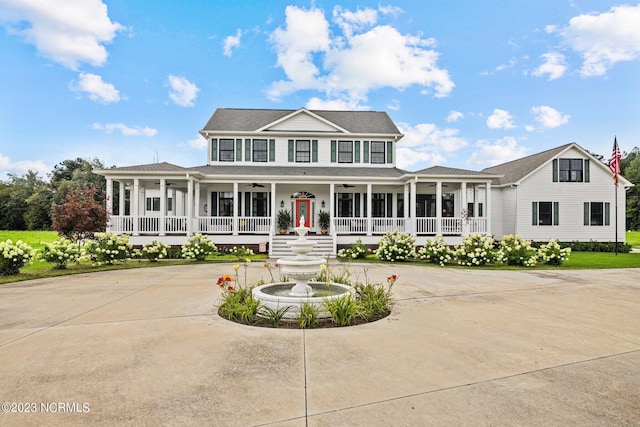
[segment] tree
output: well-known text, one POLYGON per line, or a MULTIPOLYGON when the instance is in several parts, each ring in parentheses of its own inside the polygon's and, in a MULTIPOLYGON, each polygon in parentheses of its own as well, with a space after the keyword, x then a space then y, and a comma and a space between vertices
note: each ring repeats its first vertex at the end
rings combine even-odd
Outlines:
POLYGON ((71 188, 76 188, 91 185, 95 186, 99 191, 95 197, 100 197, 100 202, 106 190, 106 179, 102 176, 93 173, 93 169, 105 169, 104 164, 100 160, 96 158, 89 160, 80 158, 65 160, 56 165, 50 176, 50 182, 51 186, 55 192, 54 202, 59 203, 63 200, 71 188))
POLYGON ((63 202, 53 205, 53 220, 52 227, 61 234, 71 239, 80 240, 91 237, 96 232, 101 232, 105 230, 107 218, 106 206, 105 202, 98 202, 97 199, 104 199, 102 192, 98 189, 96 185, 87 185, 80 187, 70 188, 63 202))
POLYGON ((46 182, 39 176, 37 172, 29 171, 25 175, 20 176, 9 174, 9 182, 0 182, 0 229, 11 230, 19 230, 32 229, 29 225, 37 225, 36 228, 48 228, 49 222, 49 211, 52 203, 36 203, 37 197, 33 198, 35 193, 42 192, 41 196, 46 199, 48 190, 46 182), (30 206, 30 200, 33 200, 30 206))
POLYGON ((636 185, 627 190, 626 195, 626 230, 640 230, 640 191, 637 186, 640 185, 640 149, 636 147, 629 153, 625 153, 624 157, 621 160, 621 174, 628 180, 636 185))

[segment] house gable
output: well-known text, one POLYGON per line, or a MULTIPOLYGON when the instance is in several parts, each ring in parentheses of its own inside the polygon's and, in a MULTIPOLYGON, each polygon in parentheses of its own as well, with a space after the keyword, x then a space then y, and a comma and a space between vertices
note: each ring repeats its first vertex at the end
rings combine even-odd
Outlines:
POLYGON ((307 132, 322 133, 326 132, 337 133, 348 133, 348 131, 321 117, 303 108, 287 116, 281 118, 274 122, 267 125, 256 131, 260 132, 264 131, 297 132, 307 132))

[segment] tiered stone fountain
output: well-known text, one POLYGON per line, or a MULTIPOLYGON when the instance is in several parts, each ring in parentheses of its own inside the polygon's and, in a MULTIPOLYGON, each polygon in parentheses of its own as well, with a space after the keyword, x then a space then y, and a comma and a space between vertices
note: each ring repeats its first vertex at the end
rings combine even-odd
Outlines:
POLYGON ((306 239, 309 228, 305 226, 305 218, 301 216, 299 226, 294 229, 298 235, 298 239, 287 243, 296 255, 279 259, 277 263, 281 266, 281 273, 285 276, 294 280, 295 284, 291 287, 291 282, 283 282, 266 284, 254 288, 252 292, 254 297, 259 300, 267 307, 276 310, 289 305, 291 309, 283 316, 290 319, 297 318, 302 304, 306 303, 320 307, 319 314, 320 319, 330 317, 330 313, 323 309, 324 300, 338 298, 348 294, 355 295, 355 291, 351 286, 330 282, 310 282, 309 280, 318 275, 326 263, 324 258, 308 256, 317 242, 306 239))

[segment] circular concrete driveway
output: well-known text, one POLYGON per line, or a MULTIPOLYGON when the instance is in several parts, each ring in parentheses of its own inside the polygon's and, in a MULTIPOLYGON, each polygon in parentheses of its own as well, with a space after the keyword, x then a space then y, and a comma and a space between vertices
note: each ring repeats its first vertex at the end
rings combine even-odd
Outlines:
MULTIPOLYGON (((389 274, 400 275, 394 289, 397 303, 390 318, 357 327, 310 330, 262 329, 235 324, 219 318, 213 305, 220 293, 214 282, 219 275, 232 273, 231 265, 203 264, 96 273, 0 285, 0 426, 62 425, 373 426, 464 425, 638 425, 640 415, 640 269, 563 271, 494 271, 396 265, 367 265, 370 281, 384 281, 389 274)), ((261 262, 248 266, 249 281, 269 277, 261 262)), ((356 277, 364 279, 362 265, 349 267, 356 277)))

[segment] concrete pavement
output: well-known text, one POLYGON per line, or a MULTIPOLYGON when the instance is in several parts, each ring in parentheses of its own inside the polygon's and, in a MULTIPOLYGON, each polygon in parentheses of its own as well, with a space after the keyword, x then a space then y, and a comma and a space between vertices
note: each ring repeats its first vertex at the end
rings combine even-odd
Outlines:
MULTIPOLYGON (((215 284, 217 276, 234 273, 230 264, 201 264, 86 274, 0 285, 0 426, 50 425, 149 425, 284 426, 563 425, 639 425, 640 414, 640 269, 534 271, 494 271, 399 265, 365 265, 370 281, 383 282, 390 273, 400 276, 393 290, 397 300, 392 315, 377 322, 353 327, 310 330, 267 329, 244 326, 219 318, 213 305, 221 293, 215 284)), ((257 261, 247 267, 248 282, 270 278, 266 269, 257 261)), ((349 267, 354 276, 364 280, 363 265, 349 267)))

